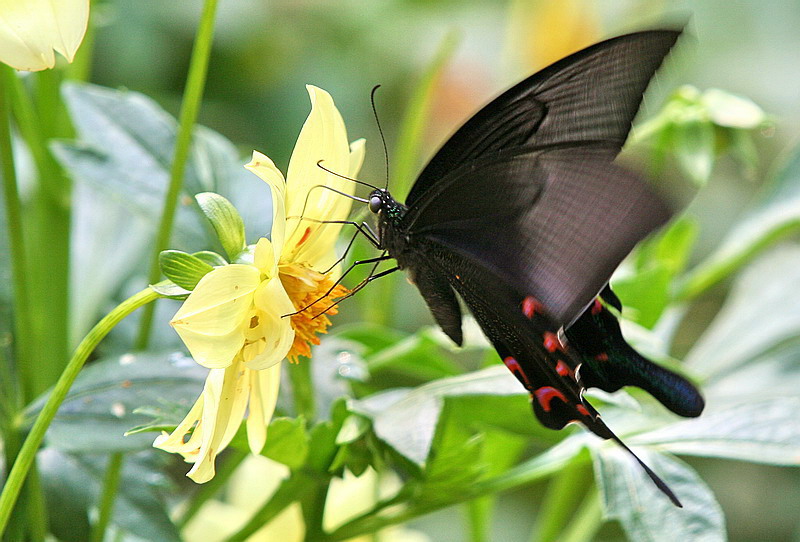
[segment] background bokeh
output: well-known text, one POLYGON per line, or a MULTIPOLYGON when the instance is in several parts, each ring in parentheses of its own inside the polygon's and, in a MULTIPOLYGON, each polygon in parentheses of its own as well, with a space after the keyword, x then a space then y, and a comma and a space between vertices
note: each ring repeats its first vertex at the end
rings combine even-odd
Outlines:
MULTIPOLYGON (((369 101, 370 88, 382 84, 376 103, 391 154, 404 108, 413 87, 447 35, 455 35, 457 51, 438 84, 421 160, 432 155, 438 144, 471 112, 505 87, 561 56, 604 37, 688 18, 687 36, 653 83, 640 118, 653 114, 676 85, 690 83, 701 89, 716 87, 748 97, 773 116, 773 128, 756 138, 760 163, 754 175, 746 175, 735 161, 722 158, 708 183, 687 209, 700 223, 700 238, 692 258, 697 260, 708 253, 754 199, 770 174, 796 144, 800 133, 800 3, 793 1, 763 3, 731 0, 665 1, 590 0, 514 1, 480 0, 276 0, 220 0, 215 42, 200 121, 235 142, 244 158, 254 148, 266 153, 284 170, 309 103, 303 85, 310 82, 331 92, 347 123, 350 138, 367 137, 369 150, 361 178, 380 184, 385 176, 382 152, 369 101)), ((170 114, 177 115, 201 1, 110 0, 93 3, 96 30, 91 82, 139 91, 157 100, 170 114)), ((800 475, 794 470, 707 459, 690 459, 716 494, 725 511, 731 540, 800 540, 797 511, 800 500, 800 475)), ((498 540, 526 540, 537 505, 535 490, 504 494, 494 522, 498 540)), ((721 283, 694 305, 677 343, 691 344, 719 308, 728 286, 721 283)), ((414 522, 436 541, 463 540, 461 509, 448 509, 414 522)), ((410 330, 428 318, 418 296, 399 289, 403 302, 394 304, 397 321, 410 330)), ((598 538, 614 540, 623 536, 614 525, 606 525, 598 538)))

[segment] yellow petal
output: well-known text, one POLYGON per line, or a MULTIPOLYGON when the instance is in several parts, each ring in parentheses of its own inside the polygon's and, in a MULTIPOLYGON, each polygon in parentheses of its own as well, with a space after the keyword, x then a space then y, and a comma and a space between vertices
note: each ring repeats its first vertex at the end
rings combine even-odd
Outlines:
POLYGON ((71 62, 84 36, 88 22, 89 8, 89 0, 0 0, 0 60, 19 70, 36 71, 53 67, 55 63, 54 49, 71 62))
POLYGON ((259 152, 254 151, 250 162, 244 166, 267 183, 271 190, 273 215, 271 239, 275 252, 276 263, 284 245, 286 225, 286 183, 282 174, 268 157, 259 152))
POLYGON ((252 453, 260 454, 266 440, 268 426, 274 412, 278 397, 280 382, 281 362, 265 369, 251 372, 251 387, 248 418, 246 423, 248 443, 252 453))
POLYGON ((153 446, 171 453, 184 453, 189 451, 184 440, 185 436, 200 419, 202 415, 203 403, 203 395, 201 394, 182 422, 176 428, 172 433, 168 434, 164 432, 155 439, 153 446))
POLYGON ((365 159, 365 139, 361 138, 352 142, 350 145, 349 168, 347 175, 352 178, 356 178, 358 175, 365 159))
POLYGON ((237 264, 217 268, 204 276, 170 322, 186 345, 195 360, 202 365, 211 368, 227 367, 243 344, 243 328, 246 324, 246 318, 252 303, 253 295, 260 281, 260 273, 254 266, 237 264))
POLYGON ((215 471, 215 457, 229 442, 241 423, 244 410, 242 403, 246 406, 247 393, 242 394, 244 382, 242 378, 244 373, 241 361, 237 360, 234 364, 225 369, 215 369, 210 372, 203 391, 204 403, 202 420, 203 430, 202 440, 196 462, 187 475, 197 483, 203 483, 213 478, 215 471))
POLYGON ((259 270, 270 278, 275 276, 277 272, 277 256, 275 253, 273 245, 267 239, 262 237, 258 241, 254 253, 254 264, 259 270))
POLYGON ((279 279, 275 278, 261 284, 254 297, 255 306, 260 312, 259 318, 262 329, 264 345, 259 354, 249 359, 245 359, 246 365, 249 369, 260 370, 271 366, 281 361, 288 353, 294 341, 294 331, 291 325, 291 318, 282 316, 294 312, 295 308, 285 291, 279 279))
MULTIPOLYGON (((317 166, 320 161, 328 169, 341 175, 346 175, 350 165, 350 155, 344 123, 329 94, 323 90, 309 85, 307 89, 312 100, 312 109, 302 129, 292 155, 287 174, 287 199, 286 212, 289 217, 301 216, 315 220, 344 220, 349 213, 351 202, 348 198, 319 186, 325 185, 347 193, 354 192, 354 183, 326 172, 317 166)), ((282 253, 282 261, 299 261, 294 256, 322 225, 311 221, 299 221, 295 223, 293 218, 282 253)))

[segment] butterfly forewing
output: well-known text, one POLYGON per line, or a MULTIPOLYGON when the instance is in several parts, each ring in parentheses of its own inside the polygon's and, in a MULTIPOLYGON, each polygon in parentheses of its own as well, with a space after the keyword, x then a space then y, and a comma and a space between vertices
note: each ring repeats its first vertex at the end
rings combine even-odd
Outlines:
POLYGON ((544 146, 572 143, 600 143, 618 152, 624 143, 645 91, 653 75, 680 35, 679 31, 661 30, 635 33, 606 40, 571 55, 520 82, 487 105, 462 126, 433 157, 413 186, 406 202, 409 206, 417 202, 426 191, 454 170, 465 164, 497 152, 527 145, 544 146))

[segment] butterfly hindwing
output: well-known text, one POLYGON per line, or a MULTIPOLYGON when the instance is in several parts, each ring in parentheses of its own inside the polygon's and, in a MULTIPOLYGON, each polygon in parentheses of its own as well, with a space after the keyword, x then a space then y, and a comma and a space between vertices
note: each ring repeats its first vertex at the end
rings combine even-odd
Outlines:
POLYGON ((416 181, 406 201, 409 206, 415 204, 425 192, 458 167, 496 153, 528 145, 543 147, 552 145, 601 143, 616 154, 623 145, 648 83, 679 36, 680 31, 660 30, 634 33, 606 40, 566 57, 517 84, 483 108, 461 127, 434 156, 416 181))
POLYGON ((490 269, 506 283, 534 296, 542 302, 559 325, 569 325, 591 303, 620 262, 641 239, 668 220, 671 214, 659 197, 636 175, 608 161, 608 154, 603 148, 561 148, 557 149, 527 149, 499 154, 479 166, 458 169, 431 189, 404 217, 404 226, 414 239, 424 237, 445 246, 490 269))

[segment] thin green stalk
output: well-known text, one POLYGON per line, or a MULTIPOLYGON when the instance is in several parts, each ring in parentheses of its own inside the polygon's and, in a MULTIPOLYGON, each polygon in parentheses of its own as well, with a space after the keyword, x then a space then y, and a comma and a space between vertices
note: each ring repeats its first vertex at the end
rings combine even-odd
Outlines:
POLYGON ((465 504, 470 542, 487 542, 490 538, 489 534, 492 509, 495 501, 491 496, 477 498, 465 504))
MULTIPOLYGON (((48 149, 48 125, 42 123, 34 103, 20 78, 12 73, 7 79, 12 107, 19 130, 31 153, 37 172, 38 184, 24 215, 26 239, 26 280, 29 287, 27 300, 31 317, 30 328, 31 359, 37 362, 19 366, 26 400, 39 395, 57 380, 67 361, 69 344, 68 331, 69 244, 71 183, 48 149), (53 274, 52 269, 60 270, 53 274)), ((43 102, 60 99, 51 91, 43 102)), ((47 112, 58 107, 40 104, 47 112)))
POLYGON ((291 477, 284 480, 272 496, 267 501, 240 530, 229 537, 226 542, 240 542, 246 540, 257 531, 273 519, 286 508, 293 503, 305 497, 306 493, 314 486, 314 480, 294 472, 291 477))
POLYGON ((228 481, 237 468, 248 455, 248 454, 235 449, 231 449, 224 461, 219 461, 216 470, 215 476, 209 481, 201 485, 193 497, 188 507, 177 522, 178 529, 182 529, 196 514, 208 500, 215 496, 228 481))
POLYGON ((66 397, 69 390, 88 357, 108 332, 127 316, 137 309, 155 300, 158 296, 152 289, 146 288, 121 303, 96 324, 81 342, 55 385, 39 415, 33 425, 8 476, 0 498, 0 537, 5 530, 10 515, 29 470, 34 462, 36 453, 50 424, 55 416, 59 407, 66 397))
POLYGON ((323 523, 325 508, 329 487, 329 481, 325 481, 321 483, 311 484, 313 491, 305 495, 301 500, 302 511, 305 522, 305 535, 304 540, 307 542, 321 542, 328 538, 323 528, 323 523))
POLYGON ((296 414, 304 417, 309 422, 315 419, 316 409, 313 384, 311 370, 311 360, 303 358, 299 364, 291 364, 288 368, 296 414))
POLYGON ((33 337, 31 333, 32 323, 27 285, 25 278, 28 267, 23 232, 21 212, 10 127, 11 105, 10 107, 9 92, 12 78, 16 79, 16 74, 6 65, 0 64, 1 79, 0 84, 0 165, 2 172, 7 228, 11 255, 12 278, 14 297, 14 317, 15 363, 16 367, 34 366, 31 356, 32 350, 30 343, 33 337))
POLYGON ((117 452, 110 455, 103 482, 102 492, 99 503, 99 510, 98 519, 92 528, 91 538, 92 542, 101 542, 104 540, 107 528, 113 513, 113 508, 121 477, 124 457, 123 452, 117 452))
POLYGON ((602 524, 603 519, 602 510, 599 493, 596 489, 592 489, 588 493, 574 519, 559 539, 559 542, 586 542, 592 540, 602 524))
POLYGON ((560 534, 571 518, 579 500, 585 492, 585 481, 591 477, 587 467, 570 464, 554 477, 549 486, 543 502, 539 509, 532 539, 533 542, 552 542, 560 539, 560 534))
MULTIPOLYGON (((191 145, 193 129, 196 121, 202 99, 213 39, 215 14, 218 0, 205 0, 203 9, 193 49, 179 117, 179 126, 170 176, 170 183, 165 197, 161 220, 155 242, 148 279, 151 284, 157 282, 161 275, 159 263, 159 253, 167 249, 171 234, 179 195, 182 188, 184 175, 191 145)), ((154 303, 145 309, 140 322, 139 333, 135 347, 140 350, 146 349, 149 341, 155 307, 154 303)))

